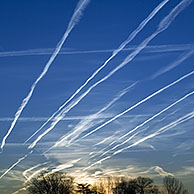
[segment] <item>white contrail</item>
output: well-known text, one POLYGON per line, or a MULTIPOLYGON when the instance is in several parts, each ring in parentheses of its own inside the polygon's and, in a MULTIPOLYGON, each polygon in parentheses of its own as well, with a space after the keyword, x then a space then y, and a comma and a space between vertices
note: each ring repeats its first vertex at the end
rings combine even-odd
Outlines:
POLYGON ((10 170, 11 170, 18 164, 31 154, 32 154, 33 150, 32 149, 29 153, 17 160, 17 162, 16 162, 5 171, 0 177, 1 180, 10 170))
MULTIPOLYGON (((152 76, 150 77, 153 79, 166 72, 171 70, 171 69, 175 67, 184 61, 192 55, 194 54, 194 49, 191 50, 183 55, 173 63, 167 66, 167 67, 160 71, 156 73, 152 76)), ((119 140, 123 139, 125 137, 131 133, 136 130, 140 127, 141 127, 153 119, 158 116, 165 111, 166 111, 166 109, 162 110, 160 113, 159 113, 155 115, 149 119, 144 122, 133 129, 128 133, 118 139, 119 140)), ((193 92, 192 92, 188 94, 187 95, 171 105, 170 106, 167 110, 170 108, 181 101, 193 94, 193 92)), ((106 149, 111 146, 118 141, 113 141, 110 145, 106 147, 106 149)), ((120 144, 116 146, 115 147, 115 148, 119 146, 120 146, 120 144)), ((122 145, 125 143, 123 142, 121 145, 122 145)))
POLYGON ((87 170, 92 167, 103 162, 104 161, 111 158, 112 157, 122 152, 123 152, 123 151, 136 146, 141 143, 142 143, 147 140, 152 138, 170 129, 188 120, 194 118, 194 111, 193 111, 189 113, 176 120, 175 121, 170 123, 171 124, 166 125, 155 132, 147 136, 140 139, 134 143, 129 146, 126 147, 117 151, 110 155, 105 157, 94 163, 84 169, 83 170, 83 171, 87 170))
POLYGON ((81 138, 79 139, 82 139, 88 136, 105 126, 117 119, 128 112, 133 109, 150 99, 156 95, 162 92, 172 86, 181 81, 189 76, 194 74, 194 71, 191 72, 183 76, 175 81, 160 89, 150 95, 137 103, 134 105, 130 107, 124 111, 118 114, 114 117, 95 129, 85 135, 81 138))
POLYGON ((179 58, 173 63, 164 68, 163 68, 157 72, 152 76, 151 75, 151 79, 154 79, 159 76, 169 71, 177 66, 187 59, 194 54, 194 49, 191 50, 183 55, 179 58))
MULTIPOLYGON (((99 156, 101 157, 105 155, 110 152, 110 151, 115 149, 116 149, 116 147, 115 145, 114 149, 113 148, 109 150, 106 151, 99 156)), ((134 138, 134 137, 140 133, 141 132, 136 132, 136 133, 132 135, 128 138, 128 142, 129 141, 134 138)), ((120 143, 119 145, 117 147, 119 147, 120 143)))
MULTIPOLYGON (((165 52, 184 51, 193 49, 194 45, 192 44, 177 44, 175 45, 154 45, 146 46, 143 52, 146 53, 160 53, 165 52)), ((44 48, 42 49, 33 49, 29 50, 13 51, 8 51, 0 52, 0 57, 8 57, 27 56, 45 55, 49 55, 53 53, 54 48, 44 48)), ((82 54, 86 54, 105 53, 109 53, 114 51, 116 49, 106 49, 92 50, 72 51, 68 51, 62 48, 58 54, 61 55, 65 55, 82 54)), ((133 51, 138 46, 136 45, 130 45, 132 46, 123 49, 122 51, 133 51)))
MULTIPOLYGON (((193 91, 189 93, 184 96, 173 103, 171 104, 167 107, 163 109, 159 112, 154 115, 145 121, 134 128, 124 135, 119 138, 118 141, 122 140, 124 138, 130 134, 137 130, 141 127, 143 127, 143 126, 157 117, 171 108, 182 101, 194 94, 194 91, 193 91)), ((113 147, 111 150, 114 150, 119 147, 123 145, 131 140, 131 136, 130 138, 119 144, 113 147)))
POLYGON ((33 93, 36 86, 43 77, 47 72, 50 66, 55 59, 64 43, 67 38, 69 34, 72 30, 78 21, 82 13, 82 12, 89 2, 89 0, 80 0, 68 25, 67 29, 62 38, 57 45, 57 46, 55 49, 55 50, 47 63, 44 68, 42 72, 33 84, 32 83, 31 89, 27 96, 23 99, 22 103, 15 114, 15 117, 7 133, 4 137, 1 144, 1 149, 3 150, 6 140, 12 131, 20 115, 30 99, 33 93))
POLYGON ((147 136, 142 138, 129 146, 128 146, 117 151, 112 154, 115 155, 119 153, 124 151, 125 150, 135 146, 143 142, 160 134, 168 130, 169 129, 174 127, 188 120, 193 118, 194 116, 194 111, 193 111, 189 113, 184 116, 183 116, 175 121, 161 128, 155 132, 147 136))
POLYGON ((115 98, 104 107, 96 113, 88 117, 83 121, 80 122, 70 134, 66 135, 65 135, 57 142, 55 144, 51 149, 57 146, 61 143, 68 139, 72 136, 73 136, 69 142, 67 143, 69 144, 74 140, 84 131, 85 131, 91 127, 90 123, 94 120, 94 119, 99 118, 100 114, 105 111, 110 107, 123 96, 133 87, 139 82, 135 82, 120 92, 119 93, 115 98))
MULTIPOLYGON (((117 71, 131 61, 152 39, 160 33, 168 28, 171 23, 180 12, 193 1, 191 0, 183 0, 160 22, 158 28, 152 35, 147 38, 138 46, 136 50, 126 57, 124 61, 118 66, 113 70, 106 76, 97 82, 86 91, 87 92, 88 92, 96 86, 107 79, 111 76, 117 71)), ((154 93, 136 104, 123 112, 117 115, 113 118, 106 122, 102 125, 93 130, 85 135, 80 139, 82 139, 93 133, 111 122, 128 112, 141 104, 164 90, 180 81, 186 77, 192 74, 193 74, 193 70, 192 72, 184 76, 172 83, 154 93)))
POLYGON ((44 167, 36 171, 28 177, 26 181, 25 180, 24 185, 32 180, 32 178, 33 178, 38 175, 42 172, 46 171, 48 168, 49 167, 44 167))
POLYGON ((24 187, 18 190, 11 194, 17 194, 22 191, 26 191, 30 186, 26 186, 28 187, 24 187))
POLYGON ((25 178, 28 179, 27 174, 29 172, 43 165, 48 164, 48 162, 44 162, 46 163, 38 164, 26 170, 22 173, 25 178))
MULTIPOLYGON (((101 154, 99 157, 101 157, 105 155, 111 151, 109 150, 105 151, 106 149, 111 147, 111 146, 117 142, 115 139, 114 141, 113 141, 107 146, 100 150, 94 155, 89 158, 93 158, 98 155, 101 154)), ((130 137, 130 139, 134 139, 132 138, 134 137, 138 134, 140 133, 140 132, 136 132, 135 134, 130 137)), ((149 127, 150 126, 147 127, 142 130, 141 131, 141 132, 144 131, 148 129, 149 127)))
MULTIPOLYGON (((169 0, 165 0, 157 6, 150 14, 147 18, 143 20, 140 24, 129 36, 124 42, 122 42, 120 46, 115 50, 113 50, 112 55, 91 75, 85 82, 85 83, 80 86, 73 94, 69 99, 60 106, 56 112, 54 112, 50 118, 36 131, 24 142, 26 143, 33 137, 44 127, 45 127, 48 122, 52 120, 55 116, 56 115, 80 92, 95 76, 113 59, 119 52, 123 50, 125 46, 131 42, 136 36, 144 27, 157 13, 169 0)), ((95 84, 94 83, 94 87, 89 88, 84 94, 81 99, 79 97, 78 101, 79 101, 87 95, 91 89, 92 89, 102 82, 106 80, 108 77, 104 80, 102 78, 102 81, 101 80, 95 84)), ((77 103, 72 107, 73 108, 77 103)), ((71 109, 72 108, 68 109, 71 110, 71 109)))
POLYGON ((66 134, 58 141, 51 147, 44 152, 44 154, 46 153, 55 147, 57 147, 57 146, 71 137, 73 137, 67 142, 68 146, 69 146, 71 142, 79 136, 82 132, 87 130, 95 125, 94 120, 97 119, 101 118, 101 113, 108 109, 110 107, 124 95, 133 87, 139 82, 135 82, 120 92, 119 93, 115 98, 104 107, 96 113, 92 115, 88 116, 77 124, 73 131, 71 131, 68 135, 66 134))
MULTIPOLYGON (((193 1, 191 0, 184 0, 176 6, 159 24, 158 29, 150 36, 141 43, 136 49, 136 50, 126 57, 123 62, 114 69, 104 77, 94 84, 85 92, 79 97, 75 100, 69 105, 65 108, 55 117, 55 121, 52 122, 50 127, 47 130, 37 137, 37 138, 28 148, 30 149, 34 147, 41 139, 44 136, 53 129, 62 118, 74 107, 94 88, 98 85, 106 80, 123 67, 135 58, 146 46, 150 41, 160 33, 168 28, 171 23, 180 12, 193 1)), ((89 132, 91 133, 86 134, 83 138, 87 136, 94 132, 89 132)), ((106 61, 108 62, 110 59, 110 58, 106 61)), ((100 67, 99 69, 96 71, 100 71, 100 67)), ((68 100, 69 101, 74 95, 68 100)), ((106 122, 107 125, 109 122, 108 120, 108 123, 106 122)), ((116 53, 116 51, 112 53, 116 53)), ((92 77, 88 78, 91 79, 91 78, 92 77)), ((80 89, 79 87, 78 91, 80 89)), ((58 108, 61 109, 61 108, 62 107, 58 108)), ((58 109, 57 113, 59 111, 58 109)), ((122 43, 121 46, 123 45, 122 43)), ((65 104, 67 103, 66 101, 65 104)), ((51 117, 52 118, 53 114, 51 117)), ((117 118, 113 119, 114 120, 117 118)))

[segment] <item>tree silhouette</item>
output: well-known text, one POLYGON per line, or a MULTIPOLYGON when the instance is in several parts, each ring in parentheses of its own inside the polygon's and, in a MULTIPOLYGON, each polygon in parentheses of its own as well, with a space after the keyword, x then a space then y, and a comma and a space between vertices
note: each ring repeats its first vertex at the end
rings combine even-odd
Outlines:
POLYGON ((112 190, 114 194, 136 194, 137 188, 136 180, 127 180, 124 178, 123 178, 117 183, 116 184, 116 188, 115 186, 112 190))
POLYGON ((65 174, 57 173, 51 173, 53 174, 46 173, 42 174, 32 180, 29 185, 28 189, 28 193, 31 194, 70 194, 72 193, 74 188, 73 183, 73 178, 65 174))
POLYGON ((77 190, 75 190, 79 193, 85 194, 89 194, 93 193, 91 189, 90 188, 91 185, 87 183, 83 184, 82 182, 81 184, 77 184, 77 190))
POLYGON ((103 184, 101 183, 103 182, 100 182, 97 184, 92 185, 91 190, 93 194, 105 194, 106 192, 106 191, 103 184))
POLYGON ((184 188, 183 183, 174 177, 172 176, 167 176, 163 179, 163 183, 165 188, 167 192, 167 194, 188 194, 188 191, 185 189, 184 188))
POLYGON ((128 180, 124 178, 117 182, 116 186, 112 189, 114 194, 159 194, 159 191, 157 186, 153 185, 153 180, 149 178, 145 177, 139 177, 135 179, 128 180))
POLYGON ((153 186, 153 180, 149 178, 145 177, 140 177, 142 176, 138 177, 136 180, 136 183, 138 188, 137 190, 139 194, 152 193, 154 190, 156 193, 156 187, 153 186))

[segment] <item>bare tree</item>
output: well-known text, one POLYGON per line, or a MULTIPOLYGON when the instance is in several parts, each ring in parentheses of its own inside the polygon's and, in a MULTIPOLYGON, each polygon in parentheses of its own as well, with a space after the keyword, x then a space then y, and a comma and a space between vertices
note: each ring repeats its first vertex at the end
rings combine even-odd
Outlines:
POLYGON ((105 194, 106 192, 105 188, 102 182, 98 181, 100 182, 94 184, 94 185, 91 186, 91 190, 93 194, 105 194))
POLYGON ((158 194, 160 193, 158 187, 154 185, 153 184, 153 180, 149 178, 145 177, 139 177, 135 179, 129 179, 123 178, 119 180, 114 188, 112 189, 114 194, 158 194))
POLYGON ((115 187, 113 188, 112 189, 113 193, 116 194, 136 194, 137 188, 136 180, 128 180, 124 178, 121 178, 120 181, 117 182, 115 187))
POLYGON ((90 187, 91 187, 91 185, 87 183, 79 183, 81 184, 77 184, 77 190, 75 190, 79 193, 85 194, 89 194, 93 193, 90 187))
POLYGON ((153 186, 153 180, 149 178, 145 177, 140 177, 142 176, 138 177, 136 180, 136 183, 138 188, 137 190, 139 194, 152 193, 154 191, 156 192, 156 187, 153 186), (155 189, 153 189, 154 187, 155 189))
POLYGON ((163 182, 165 189, 167 192, 167 194, 188 194, 188 191, 185 189, 184 188, 183 183, 174 177, 172 176, 166 176, 163 180, 163 182))
POLYGON ((72 177, 65 174, 57 173, 51 173, 53 174, 46 173, 42 174, 32 180, 29 185, 28 189, 28 193, 31 194, 70 194, 72 193, 74 188, 73 184, 73 179, 72 177))

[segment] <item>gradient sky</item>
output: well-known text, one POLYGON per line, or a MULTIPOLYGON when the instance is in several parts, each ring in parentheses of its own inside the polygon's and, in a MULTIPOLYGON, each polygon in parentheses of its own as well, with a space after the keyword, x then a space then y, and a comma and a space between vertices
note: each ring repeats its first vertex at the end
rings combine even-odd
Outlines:
MULTIPOLYGON (((194 193, 193 179, 194 175, 194 129, 194 91, 194 50, 193 37, 194 31, 192 19, 194 18, 194 5, 191 0, 175 1, 169 1, 162 7, 125 48, 114 57, 62 110, 67 114, 57 114, 36 134, 24 144, 26 140, 34 134, 76 91, 111 56, 113 51, 118 48, 148 15, 163 1, 159 0, 121 0, 107 0, 101 1, 91 0, 83 9, 76 20, 76 24, 70 32, 59 53, 44 76, 37 84, 32 95, 6 140, 0 155, 0 194, 7 194, 12 193, 25 186, 24 182, 41 170, 62 171, 90 182, 95 178, 118 175, 134 176, 150 176, 158 183, 162 182, 163 175, 173 174, 182 181, 190 193, 194 193), (160 23, 180 2, 184 3, 180 7, 180 12, 172 20, 168 28, 158 34, 128 63, 104 81, 89 91, 88 89, 94 85, 122 63, 129 55, 134 53, 139 49, 139 45, 156 31, 160 23), (55 127, 38 141, 33 148, 29 146, 58 119, 59 121, 55 127), (88 92, 83 98, 78 98, 88 92), (9 172, 5 173, 11 167, 9 172)), ((0 138, 1 144, 11 126, 15 115, 23 100, 28 94, 32 85, 40 75, 66 30, 76 7, 85 1, 74 0, 68 1, 41 0, 25 1, 1 0, 0 13, 0 125, 0 138)))

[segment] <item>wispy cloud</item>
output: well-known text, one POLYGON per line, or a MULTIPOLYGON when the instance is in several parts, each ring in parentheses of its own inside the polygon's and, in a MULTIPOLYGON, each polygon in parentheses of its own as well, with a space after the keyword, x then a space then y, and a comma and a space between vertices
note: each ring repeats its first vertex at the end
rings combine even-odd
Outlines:
POLYGON ((123 96, 139 82, 135 82, 117 94, 117 96, 105 106, 102 108, 97 112, 96 113, 89 116, 87 116, 87 118, 79 122, 71 132, 68 133, 70 134, 66 134, 60 139, 62 140, 57 141, 53 147, 49 149, 49 150, 60 145, 61 144, 66 145, 64 146, 69 146, 75 139, 79 137, 79 135, 85 131, 86 131, 97 124, 98 124, 103 121, 104 120, 102 120, 95 122, 94 121, 94 120, 98 120, 101 118, 101 114, 108 109, 123 96), (68 140, 69 139, 71 140, 68 140))
POLYGON ((48 164, 48 162, 44 162, 46 163, 38 164, 36 165, 28 169, 27 169, 22 173, 25 178, 28 179, 27 173, 28 173, 37 168, 43 165, 48 164))
POLYGON ((166 125, 153 133, 151 133, 151 134, 144 137, 138 140, 132 144, 113 153, 113 155, 115 155, 121 152, 123 152, 123 151, 138 145, 143 142, 156 136, 161 135, 159 134, 163 133, 168 130, 182 123, 187 121, 188 120, 192 119, 194 116, 194 111, 191 112, 181 117, 173 122, 169 123, 171 124, 166 125))
POLYGON ((182 63, 184 61, 194 54, 194 49, 193 49, 189 51, 180 56, 176 61, 165 67, 161 69, 153 75, 152 74, 151 79, 154 79, 159 76, 171 70, 182 63))
POLYGON ((84 9, 87 5, 89 2, 89 0, 80 0, 78 3, 78 4, 68 25, 67 29, 64 34, 62 38, 58 43, 55 49, 46 65, 41 73, 32 85, 30 91, 27 96, 23 99, 22 103, 15 114, 15 117, 11 124, 11 125, 7 133, 3 138, 1 145, 1 146, 2 151, 5 145, 6 141, 6 140, 12 131, 16 123, 22 112, 28 103, 37 85, 47 72, 49 69, 49 68, 53 62, 60 51, 61 48, 72 30, 76 24, 79 20, 82 13, 84 9))

